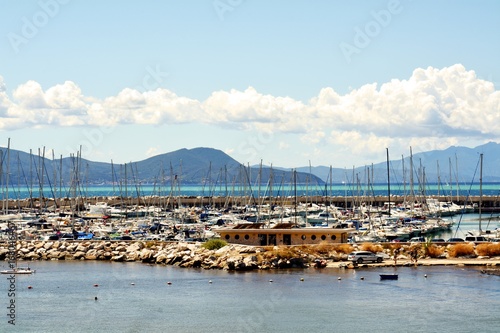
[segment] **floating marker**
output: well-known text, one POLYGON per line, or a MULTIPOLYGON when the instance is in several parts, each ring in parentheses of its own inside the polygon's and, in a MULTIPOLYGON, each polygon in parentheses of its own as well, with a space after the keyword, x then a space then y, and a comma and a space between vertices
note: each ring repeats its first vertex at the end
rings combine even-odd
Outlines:
POLYGON ((341 277, 338 277, 339 282, 341 279, 341 277))
POLYGON ((28 289, 32 289, 32 286, 30 285, 29 284, 28 289))
POLYGON ((268 281, 271 283, 274 281, 271 279, 268 281))
POLYGON ((135 285, 136 284, 132 282, 131 285, 135 285))
POLYGON ((98 299, 98 297, 96 295, 94 299, 95 299, 96 302, 98 299))
POLYGON ((364 280, 364 277, 361 277, 360 280, 364 280))
POLYGON ((424 274, 424 277, 427 278, 427 274, 424 274))
POLYGON ((304 279, 305 278, 300 278, 300 282, 301 280, 303 283, 304 279))
POLYGON ((212 280, 209 280, 210 285, 212 282, 212 280))
POLYGON ((169 281, 168 280, 167 285, 171 285, 173 283, 169 281))
POLYGON ((97 284, 92 285, 95 287, 96 287, 100 286, 97 284))

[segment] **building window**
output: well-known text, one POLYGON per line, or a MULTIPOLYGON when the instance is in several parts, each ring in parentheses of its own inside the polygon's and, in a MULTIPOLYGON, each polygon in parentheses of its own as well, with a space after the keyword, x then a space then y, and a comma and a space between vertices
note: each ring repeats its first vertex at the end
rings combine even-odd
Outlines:
POLYGON ((323 234, 321 237, 322 240, 325 240, 326 238, 325 234, 324 236, 323 234))
POLYGON ((313 240, 317 239, 316 238, 316 235, 312 235, 311 238, 313 240))
POLYGON ((249 235, 248 234, 244 236, 245 240, 248 240, 249 239, 249 235))
POLYGON ((331 238, 332 240, 336 240, 336 235, 332 235, 331 238))
POLYGON ((235 235, 235 239, 237 240, 241 237, 239 235, 235 235))
POLYGON ((306 235, 302 235, 301 238, 302 240, 306 240, 306 235))
POLYGON ((227 240, 231 239, 230 238, 230 237, 227 233, 225 236, 226 241, 227 240))

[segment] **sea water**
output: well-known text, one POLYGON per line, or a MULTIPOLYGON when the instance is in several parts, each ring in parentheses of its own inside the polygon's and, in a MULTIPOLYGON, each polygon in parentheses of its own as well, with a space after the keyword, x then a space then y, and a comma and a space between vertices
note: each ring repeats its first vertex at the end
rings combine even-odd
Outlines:
MULTIPOLYGON (((99 185, 81 186, 76 192, 78 196, 88 197, 99 196, 125 196, 132 197, 156 195, 161 196, 202 196, 207 197, 248 196, 261 197, 268 196, 272 197, 311 196, 328 196, 363 197, 369 201, 369 197, 380 196, 386 196, 388 191, 387 184, 372 184, 369 188, 352 186, 347 184, 329 184, 325 185, 313 184, 300 184, 296 186, 289 184, 269 186, 269 184, 260 186, 256 185, 248 186, 239 185, 233 186, 227 186, 223 184, 211 185, 213 184, 197 185, 187 184, 175 189, 170 184, 156 185, 141 184, 124 186, 99 185)), ((446 186, 435 184, 427 184, 424 195, 435 195, 446 196, 453 201, 459 195, 464 197, 477 196, 482 192, 484 196, 498 196, 500 192, 500 183, 484 183, 480 189, 479 183, 450 186, 446 186)), ((41 196, 39 188, 32 188, 21 186, 11 186, 8 197, 12 200, 18 199, 37 198, 41 196)), ((75 195, 74 189, 66 186, 53 188, 45 186, 42 191, 45 198, 71 197, 75 195)), ((415 190, 411 193, 409 185, 393 184, 391 188, 391 195, 408 196, 412 193, 417 197, 425 196, 419 191, 415 190)), ((0 193, 4 199, 5 189, 1 188, 0 193)))
MULTIPOLYGON (((37 273, 27 276, 16 276, 16 315, 15 326, 9 324, 5 314, 0 323, 0 332, 288 332, 498 332, 500 325, 500 277, 481 274, 478 268, 452 267, 448 266, 418 267, 340 269, 336 268, 239 272, 179 268, 171 266, 91 261, 45 261, 30 263, 37 273), (399 273, 399 279, 394 281, 380 281, 379 273, 399 273)), ((0 300, 6 314, 9 300, 7 296, 8 282, 3 278, 2 287, 4 296, 0 300)))

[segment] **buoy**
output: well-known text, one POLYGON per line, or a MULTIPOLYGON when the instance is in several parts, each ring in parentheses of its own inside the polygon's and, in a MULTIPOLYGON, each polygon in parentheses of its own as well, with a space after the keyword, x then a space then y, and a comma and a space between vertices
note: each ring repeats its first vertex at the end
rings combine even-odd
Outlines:
POLYGON ((364 280, 364 277, 359 278, 362 280, 364 280))
POLYGON ((212 282, 212 280, 209 280, 210 285, 212 282))
POLYGON ((304 278, 300 278, 300 281, 304 281, 304 278))
POLYGON ((427 278, 427 274, 425 274, 424 277, 427 278))
POLYGON ((167 285, 171 285, 172 284, 169 280, 167 283, 167 285))
POLYGON ((341 277, 338 277, 339 282, 341 279, 341 277))
POLYGON ((97 284, 92 285, 95 287, 96 287, 100 286, 97 284))
POLYGON ((32 289, 32 286, 30 285, 29 284, 28 289, 32 289))
POLYGON ((274 281, 271 279, 268 281, 272 283, 274 281))
POLYGON ((98 297, 96 295, 94 299, 95 299, 96 302, 98 299, 98 297))
POLYGON ((136 284, 132 282, 131 285, 135 285, 136 284))

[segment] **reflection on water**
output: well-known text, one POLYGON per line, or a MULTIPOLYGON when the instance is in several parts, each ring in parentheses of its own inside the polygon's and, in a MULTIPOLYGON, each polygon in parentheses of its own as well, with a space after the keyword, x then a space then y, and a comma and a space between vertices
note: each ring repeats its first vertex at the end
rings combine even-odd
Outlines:
POLYGON ((357 332, 361 331, 380 332, 446 332, 450 331, 471 332, 496 332, 500 324, 497 314, 500 304, 500 280, 498 276, 482 275, 477 269, 453 267, 379 268, 351 270, 344 269, 261 271, 239 273, 223 271, 212 271, 130 263, 76 262, 49 262, 34 262, 37 273, 31 276, 19 276, 17 280, 17 324, 13 331, 4 319, 0 324, 0 331, 29 332, 269 332, 357 332), (398 281, 380 281, 379 274, 396 271, 400 276, 398 281))

